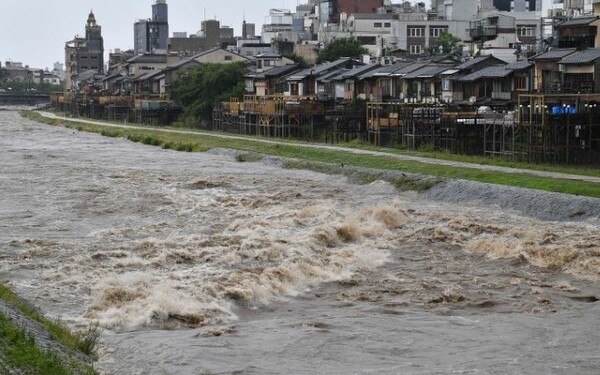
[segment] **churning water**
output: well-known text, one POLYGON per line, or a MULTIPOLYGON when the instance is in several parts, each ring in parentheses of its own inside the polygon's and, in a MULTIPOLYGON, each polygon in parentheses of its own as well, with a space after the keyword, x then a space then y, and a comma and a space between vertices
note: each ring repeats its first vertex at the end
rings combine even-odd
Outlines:
MULTIPOLYGON (((400 193, 384 181, 358 186, 341 178, 305 171, 282 169, 276 162, 238 163, 229 151, 195 154, 181 153, 27 121, 14 112, 0 112, 0 277, 48 314, 79 328, 97 320, 104 328, 98 366, 105 374, 315 374, 522 374, 598 374, 600 370, 600 237, 595 200, 577 200, 559 222, 487 204, 484 199, 454 199, 466 189, 437 190, 429 197, 413 193, 400 193)), ((535 201, 537 193, 518 190, 518 200, 535 201)))

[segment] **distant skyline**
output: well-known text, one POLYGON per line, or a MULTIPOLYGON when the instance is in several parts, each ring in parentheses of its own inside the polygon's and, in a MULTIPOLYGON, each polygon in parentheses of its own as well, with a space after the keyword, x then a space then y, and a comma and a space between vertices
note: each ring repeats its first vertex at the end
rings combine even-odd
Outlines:
MULTIPOLYGON (((98 24, 102 26, 105 54, 114 49, 133 49, 133 25, 137 20, 151 18, 151 6, 157 0, 57 0, 50 2, 27 0, 14 1, 0 0, 3 9, 0 13, 0 59, 4 67, 6 61, 20 62, 33 68, 52 69, 55 62, 64 63, 64 52, 65 42, 72 40, 76 35, 85 36, 85 26, 89 12, 93 10, 98 24)), ((200 30, 201 22, 205 19, 216 19, 223 25, 233 27, 236 35, 241 35, 241 26, 245 16, 247 22, 256 24, 258 35, 270 8, 286 8, 294 11, 297 5, 308 1, 284 0, 261 0, 257 1, 231 0, 204 1, 192 0, 166 0, 169 7, 169 20, 170 36, 175 32, 195 33, 200 30)))

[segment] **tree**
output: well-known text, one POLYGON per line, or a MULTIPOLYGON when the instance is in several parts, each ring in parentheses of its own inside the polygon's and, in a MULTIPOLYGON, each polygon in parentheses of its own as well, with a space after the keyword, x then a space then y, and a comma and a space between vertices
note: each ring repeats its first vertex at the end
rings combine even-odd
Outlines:
POLYGON ((185 116, 195 120, 204 120, 209 121, 212 117, 212 112, 214 104, 236 98, 242 98, 245 91, 244 76, 248 70, 244 63, 233 63, 231 64, 202 64, 201 66, 191 69, 177 79, 173 84, 172 91, 174 99, 183 106, 185 116))
POLYGON ((33 90, 42 93, 46 93, 59 92, 64 90, 64 83, 60 85, 56 85, 48 83, 42 83, 36 84, 28 82, 14 82, 2 81, 0 78, 0 89, 6 90, 10 90, 14 92, 25 92, 29 90, 33 90))
POLYGON ((430 54, 439 54, 458 53, 462 52, 463 45, 459 42, 461 42, 460 38, 455 36, 450 33, 443 31, 439 35, 436 39, 435 43, 429 47, 426 48, 425 51, 430 54))
POLYGON ((300 68, 304 69, 309 67, 309 65, 304 57, 299 55, 295 53, 294 53, 290 55, 287 55, 284 57, 288 58, 298 64, 300 68))
POLYGON ((332 40, 318 55, 317 63, 322 63, 328 61, 334 61, 342 57, 346 57, 357 58, 364 54, 368 54, 368 50, 362 46, 358 40, 354 38, 340 38, 332 40))

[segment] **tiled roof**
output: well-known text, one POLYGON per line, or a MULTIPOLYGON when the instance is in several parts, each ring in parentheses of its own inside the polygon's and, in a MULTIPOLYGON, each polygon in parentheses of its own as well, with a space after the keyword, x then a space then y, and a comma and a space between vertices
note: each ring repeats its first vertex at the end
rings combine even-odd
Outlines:
POLYGON ((587 64, 591 63, 600 58, 600 49, 594 48, 582 50, 573 53, 562 58, 559 62, 561 64, 587 64))
POLYGON ((319 81, 322 82, 326 83, 331 82, 336 80, 341 76, 349 71, 349 69, 340 68, 342 69, 337 69, 320 77, 319 76, 319 81))
POLYGON ((507 69, 506 66, 490 66, 474 72, 463 77, 458 80, 461 82, 470 82, 475 81, 481 79, 498 78, 502 78, 507 76, 513 72, 513 70, 507 69))
POLYGON ((228 50, 224 49, 220 47, 215 47, 210 49, 209 49, 193 56, 192 59, 196 59, 200 57, 204 56, 217 51, 222 50, 227 53, 238 56, 246 60, 250 60, 249 58, 228 50))
POLYGON ((397 70, 401 67, 408 65, 409 64, 403 63, 405 64, 396 64, 383 66, 371 72, 374 76, 387 76, 397 70))
POLYGON ((452 69, 447 69, 444 71, 439 74, 441 75, 453 75, 459 72, 461 70, 454 68, 450 68, 452 69))
POLYGON ((154 70, 139 77, 134 80, 137 81, 144 81, 150 79, 159 74, 163 73, 163 71, 161 70, 154 70))
POLYGON ((493 56, 492 55, 489 55, 485 56, 480 56, 476 57, 454 67, 456 69, 462 70, 470 68, 475 65, 488 59, 493 58, 493 56))
POLYGON ((195 64, 199 64, 196 60, 190 59, 183 59, 185 60, 178 61, 167 65, 167 69, 176 69, 186 65, 190 63, 195 64))
POLYGON ((574 48, 567 48, 563 49, 555 49, 542 53, 531 58, 529 59, 534 61, 543 60, 557 60, 562 58, 572 53, 577 49, 574 48))
POLYGON ((167 62, 167 56, 163 54, 145 54, 141 55, 138 55, 131 58, 127 60, 127 63, 156 63, 158 64, 167 62))
POLYGON ((321 64, 314 67, 308 68, 296 73, 292 76, 287 79, 290 81, 300 81, 304 79, 309 76, 313 75, 318 77, 329 73, 333 69, 342 66, 352 60, 351 58, 345 57, 332 62, 321 64))
POLYGON ((581 17, 573 18, 569 20, 562 22, 556 25, 555 27, 558 28, 573 26, 585 26, 598 19, 600 17, 596 16, 590 17, 591 16, 587 16, 585 17, 581 17))
POLYGON ((317 75, 321 74, 324 72, 326 72, 332 68, 337 67, 344 64, 348 62, 353 59, 348 57, 344 57, 339 59, 332 62, 322 64, 318 65, 311 69, 315 70, 314 71, 314 74, 317 75))
POLYGON ((415 63, 410 63, 407 65, 402 66, 392 72, 392 76, 399 76, 401 77, 416 70, 420 69, 427 65, 424 63, 419 63, 413 62, 415 63))
POLYGON ((528 68, 532 66, 533 64, 527 60, 520 60, 509 64, 505 66, 506 69, 515 70, 520 70, 528 68))
POLYGON ((286 65, 272 68, 257 76, 257 78, 262 78, 273 77, 282 76, 291 73, 299 69, 299 64, 293 64, 291 65, 286 65))
POLYGON ((446 71, 450 67, 446 65, 444 66, 436 65, 429 65, 406 74, 403 78, 405 79, 426 78, 430 78, 435 76, 442 72, 446 71))
POLYGON ((121 73, 117 73, 107 76, 100 80, 100 82, 113 81, 117 79, 122 76, 121 73))
POLYGON ((368 65, 360 66, 350 70, 341 75, 338 79, 345 79, 358 77, 364 73, 371 71, 379 67, 379 65, 377 64, 370 64, 368 65))

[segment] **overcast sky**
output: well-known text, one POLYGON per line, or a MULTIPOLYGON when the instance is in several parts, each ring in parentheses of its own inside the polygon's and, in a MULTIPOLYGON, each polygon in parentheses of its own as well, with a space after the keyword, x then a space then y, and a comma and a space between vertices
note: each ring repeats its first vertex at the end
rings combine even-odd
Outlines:
MULTIPOLYGON (((85 35, 85 26, 90 9, 94 11, 98 24, 102 26, 106 54, 111 50, 117 48, 126 49, 133 48, 133 24, 136 20, 151 18, 151 6, 156 0, 55 0, 51 1, 29 0, 0 0, 0 59, 3 67, 6 60, 25 63, 31 67, 52 69, 54 62, 64 63, 64 50, 65 42, 73 39, 75 35, 85 35)), ((305 1, 289 0, 213 0, 209 1, 189 0, 167 0, 169 7, 169 19, 170 33, 181 31, 191 34, 199 31, 201 22, 204 18, 221 20, 222 25, 234 27, 236 35, 241 35, 241 25, 245 14, 246 20, 257 24, 258 34, 270 8, 282 8, 295 9, 296 5, 305 1)))

